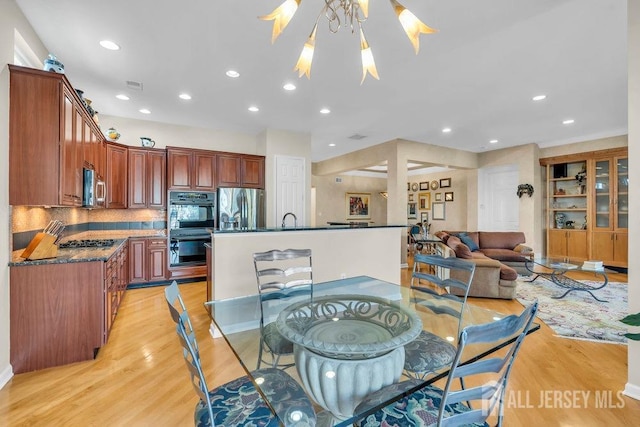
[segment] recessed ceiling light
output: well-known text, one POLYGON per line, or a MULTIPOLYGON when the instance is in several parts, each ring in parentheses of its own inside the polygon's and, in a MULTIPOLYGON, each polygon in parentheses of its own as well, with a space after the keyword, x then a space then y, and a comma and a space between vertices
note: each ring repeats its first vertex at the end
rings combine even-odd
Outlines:
POLYGON ((334 147, 337 145, 335 143, 331 143, 330 142, 329 147, 334 147))
POLYGON ((329 108, 322 108, 320 111, 321 114, 329 114, 331 112, 329 108))
POLYGON ((453 130, 451 128, 447 127, 445 128, 443 128, 442 131, 444 133, 449 133, 453 130))
POLYGON ((145 114, 149 114, 152 112, 149 109, 143 108, 138 111, 141 113, 145 114))
POLYGON ((562 122, 565 125, 572 124, 576 121, 573 119, 567 119, 562 122))
POLYGON ((126 101, 130 99, 127 95, 123 94, 120 94, 116 95, 116 98, 122 100, 126 101))
POLYGON ((252 106, 248 107, 248 109, 250 112, 258 112, 259 110, 260 109, 256 106, 252 106))
POLYGON ((183 99, 184 100, 191 100, 192 98, 189 94, 185 93, 181 93, 180 95, 179 93, 179 98, 183 99))
POLYGON ((284 85, 283 88, 284 89, 288 91, 292 91, 296 89, 296 87, 295 85, 291 83, 288 83, 284 85))
POLYGON ((540 101, 546 99, 546 95, 537 95, 532 98, 533 101, 540 101))
POLYGON ((234 70, 229 70, 225 73, 228 77, 235 78, 236 78, 240 76, 239 72, 238 72, 234 70))
POLYGON ((109 50, 119 50, 120 48, 121 47, 112 41, 107 40, 103 40, 99 42, 102 47, 109 50))
POLYGON ((488 142, 492 144, 498 143, 498 140, 497 139, 493 139, 488 142))

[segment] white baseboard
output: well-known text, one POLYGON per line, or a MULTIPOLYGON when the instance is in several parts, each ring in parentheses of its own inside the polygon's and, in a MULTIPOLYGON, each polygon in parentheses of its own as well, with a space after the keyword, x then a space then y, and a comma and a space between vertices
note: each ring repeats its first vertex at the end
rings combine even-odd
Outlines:
POLYGON ((640 400, 640 386, 629 383, 626 383, 625 388, 623 392, 623 394, 631 398, 638 400, 640 400))
POLYGON ((9 365, 5 367, 5 368, 0 374, 0 389, 2 389, 8 382, 13 376, 12 367, 13 366, 9 365))

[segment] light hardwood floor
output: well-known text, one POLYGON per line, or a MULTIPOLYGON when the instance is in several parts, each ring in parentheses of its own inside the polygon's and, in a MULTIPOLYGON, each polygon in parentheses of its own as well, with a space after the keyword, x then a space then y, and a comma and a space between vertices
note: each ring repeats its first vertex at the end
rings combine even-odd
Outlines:
MULTIPOLYGON (((191 426, 196 396, 190 384, 177 339, 164 299, 163 287, 127 291, 108 344, 100 350, 96 360, 14 376, 0 392, 0 426, 191 426)), ((605 344, 558 338, 543 324, 541 330, 527 337, 519 355, 508 387, 505 426, 623 426, 640 425, 640 402, 617 394, 624 388, 627 377, 627 353, 625 345, 605 344)), ((205 299, 205 282, 179 285, 198 335, 204 366, 211 388, 243 374, 244 371, 223 339, 213 340, 208 333, 209 317, 202 304, 205 299)), ((517 313, 523 308, 517 301, 471 299, 472 303, 506 313, 517 313)), ((612 281, 626 281, 626 275, 611 276, 612 281)), ((402 284, 408 284, 409 273, 404 271, 402 284)))

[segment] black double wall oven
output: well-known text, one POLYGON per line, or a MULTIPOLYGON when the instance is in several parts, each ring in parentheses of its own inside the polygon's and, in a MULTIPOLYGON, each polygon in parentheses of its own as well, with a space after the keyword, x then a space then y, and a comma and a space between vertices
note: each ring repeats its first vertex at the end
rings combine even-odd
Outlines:
POLYGON ((206 265, 205 243, 211 243, 211 234, 215 228, 216 206, 216 192, 190 192, 170 191, 169 196, 168 229, 169 233, 169 255, 170 267, 186 267, 202 265, 206 265))

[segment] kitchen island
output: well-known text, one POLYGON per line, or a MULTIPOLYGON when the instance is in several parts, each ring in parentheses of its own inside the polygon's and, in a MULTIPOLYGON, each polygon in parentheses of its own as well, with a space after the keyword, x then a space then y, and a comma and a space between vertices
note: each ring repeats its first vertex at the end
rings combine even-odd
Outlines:
POLYGON ((366 275, 400 285, 401 261, 401 244, 406 235, 406 225, 397 226, 380 226, 354 227, 346 226, 282 228, 270 228, 255 230, 216 231, 212 234, 211 287, 211 298, 215 300, 249 295, 257 293, 256 280, 252 254, 275 249, 312 249, 313 275, 314 282, 325 282, 350 277, 366 275))

